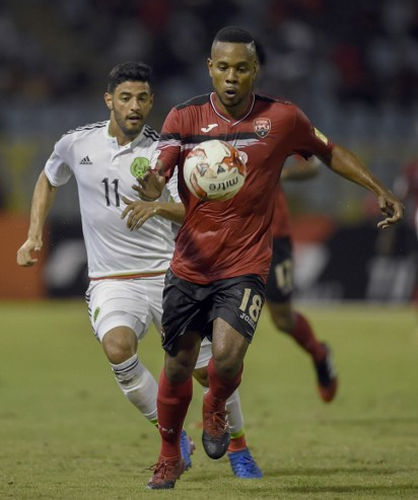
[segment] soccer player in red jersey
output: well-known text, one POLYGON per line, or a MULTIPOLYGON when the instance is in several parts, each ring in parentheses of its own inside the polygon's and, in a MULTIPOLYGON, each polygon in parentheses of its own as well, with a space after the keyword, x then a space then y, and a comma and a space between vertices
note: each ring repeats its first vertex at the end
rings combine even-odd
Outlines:
MULTIPOLYGON (((271 227, 273 239, 273 249, 272 260, 266 286, 266 303, 272 319, 276 327, 293 338, 301 348, 311 356, 316 373, 319 393, 324 402, 329 402, 334 399, 337 389, 338 380, 331 353, 330 347, 325 343, 318 340, 307 318, 293 307, 292 301, 293 283, 293 256, 290 219, 286 198, 280 183, 278 183, 275 200, 274 213, 271 227)), ((306 180, 318 174, 320 162, 313 156, 309 161, 300 160, 282 170, 281 180, 306 180)))
POLYGON ((298 107, 288 102, 255 94, 254 90, 258 69, 254 38, 247 32, 237 27, 226 27, 219 31, 213 41, 208 67, 214 90, 209 94, 197 97, 171 109, 164 123, 158 148, 160 152, 156 169, 140 180, 137 189, 143 200, 156 199, 177 165, 179 169, 179 193, 186 210, 185 220, 177 235, 174 255, 167 275, 163 301, 163 347, 166 351, 164 365, 159 381, 158 402, 159 427, 162 443, 159 458, 147 487, 154 489, 172 488, 184 470, 179 444, 181 430, 192 396, 192 375, 202 337, 212 338, 212 358, 208 366, 209 388, 203 403, 203 445, 210 458, 219 458, 226 453, 230 437, 226 420, 225 401, 240 384, 245 354, 254 334, 264 300, 265 284, 270 266, 272 239, 271 228, 277 184, 283 163, 288 156, 299 154, 306 158, 315 155, 335 172, 373 192, 385 217, 377 226, 386 227, 398 221, 403 215, 402 204, 352 153, 333 143, 317 130, 298 107), (226 140, 247 155, 247 177, 244 186, 234 198, 221 202, 205 202, 194 197, 187 188, 182 173, 184 160, 189 150, 198 143, 215 138, 226 140))

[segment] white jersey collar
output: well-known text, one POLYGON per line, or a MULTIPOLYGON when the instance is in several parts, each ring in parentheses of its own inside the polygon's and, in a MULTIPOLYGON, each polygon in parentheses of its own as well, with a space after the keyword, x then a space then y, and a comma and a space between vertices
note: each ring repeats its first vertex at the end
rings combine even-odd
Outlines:
POLYGON ((210 102, 213 109, 216 114, 222 119, 231 124, 231 126, 236 125, 246 119, 251 113, 253 109, 255 101, 255 95, 256 94, 252 93, 251 98, 249 105, 247 109, 244 113, 241 118, 233 122, 229 116, 223 114, 220 110, 216 104, 215 97, 215 92, 211 92, 210 97, 210 102))
POLYGON ((140 143, 144 136, 144 132, 146 127, 146 124, 144 124, 139 134, 129 143, 123 146, 119 146, 118 142, 116 137, 111 135, 109 131, 110 124, 110 120, 108 120, 105 127, 103 128, 105 137, 109 140, 110 140, 120 149, 126 149, 135 147, 136 145, 140 143))

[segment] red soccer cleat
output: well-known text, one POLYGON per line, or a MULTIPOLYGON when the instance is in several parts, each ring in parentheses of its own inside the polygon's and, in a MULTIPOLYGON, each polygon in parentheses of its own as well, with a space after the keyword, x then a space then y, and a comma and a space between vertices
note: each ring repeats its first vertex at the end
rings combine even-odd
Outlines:
POLYGON ((210 458, 215 459, 221 458, 227 451, 230 440, 230 434, 227 419, 226 410, 222 411, 214 411, 208 408, 205 402, 205 397, 203 400, 203 425, 202 442, 206 453, 210 458))
POLYGON ((331 402, 335 397, 338 386, 338 379, 335 368, 330 347, 325 343, 321 344, 325 347, 326 353, 325 357, 322 361, 314 362, 317 377, 319 394, 324 402, 331 402))
POLYGON ((181 457, 164 457, 160 456, 157 463, 149 469, 153 470, 153 475, 147 484, 147 489, 170 489, 174 488, 176 480, 180 478, 181 474, 185 471, 185 463, 181 457))

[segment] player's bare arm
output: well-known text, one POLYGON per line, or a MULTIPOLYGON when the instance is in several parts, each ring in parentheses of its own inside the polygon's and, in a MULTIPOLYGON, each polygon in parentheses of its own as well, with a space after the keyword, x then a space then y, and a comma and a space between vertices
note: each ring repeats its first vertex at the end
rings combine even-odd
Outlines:
POLYGON ((50 208, 55 198, 56 188, 51 185, 43 170, 38 179, 33 193, 30 217, 30 223, 27 240, 22 245, 17 252, 17 264, 26 267, 34 265, 39 259, 32 257, 32 252, 39 252, 42 247, 42 233, 44 224, 50 208))
POLYGON ((385 228, 399 221, 403 216, 404 208, 402 203, 362 164, 356 156, 341 146, 335 145, 330 155, 321 159, 329 168, 338 174, 362 186, 375 194, 379 204, 380 209, 385 218, 376 225, 380 228, 385 228))
POLYGON ((166 183, 166 180, 163 174, 163 165, 159 160, 157 163, 157 168, 152 170, 152 169, 147 170, 143 177, 137 179, 138 184, 131 186, 138 194, 141 199, 145 201, 153 201, 160 197, 163 189, 166 183))
POLYGON ((290 181, 294 181, 307 180, 312 178, 316 176, 319 172, 320 160, 315 156, 313 156, 307 160, 299 160, 286 167, 282 170, 281 176, 281 180, 290 181))
POLYGON ((127 206, 122 213, 121 218, 124 219, 127 217, 126 223, 128 228, 132 231, 140 227, 150 218, 157 215, 179 224, 183 223, 185 212, 183 203, 169 202, 163 202, 155 201, 151 202, 143 201, 135 201, 123 196, 122 199, 127 206))

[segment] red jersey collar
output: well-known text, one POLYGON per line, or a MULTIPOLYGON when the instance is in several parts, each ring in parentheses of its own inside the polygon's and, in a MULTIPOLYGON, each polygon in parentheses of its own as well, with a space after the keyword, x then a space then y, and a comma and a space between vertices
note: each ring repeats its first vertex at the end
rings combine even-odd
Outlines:
POLYGON ((247 109, 244 113, 242 117, 235 121, 231 123, 231 118, 226 116, 217 108, 215 100, 215 92, 211 92, 210 97, 210 102, 213 109, 216 114, 221 118, 231 124, 231 126, 237 125, 239 123, 246 119, 251 113, 253 109, 255 101, 255 96, 254 92, 252 93, 251 98, 249 105, 247 109))

